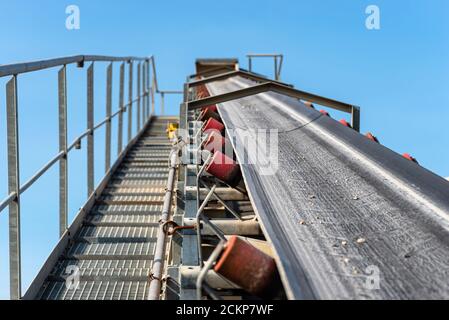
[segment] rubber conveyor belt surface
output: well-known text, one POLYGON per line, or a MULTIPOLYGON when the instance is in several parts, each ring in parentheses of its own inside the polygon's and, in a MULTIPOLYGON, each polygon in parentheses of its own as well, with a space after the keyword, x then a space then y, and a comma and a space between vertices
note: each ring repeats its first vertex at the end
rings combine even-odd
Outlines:
MULTIPOLYGON (((375 143, 349 128, 294 99, 274 93, 266 93, 220 104, 218 108, 228 132, 234 134, 233 143, 253 205, 259 217, 265 234, 274 247, 281 276, 289 297, 293 299, 416 299, 449 298, 449 183, 445 180, 383 146, 375 143), (248 154, 246 139, 260 140, 263 135, 256 135, 258 129, 278 129, 278 157, 258 152, 258 161, 244 161, 248 158, 254 160, 254 154, 248 154), (266 174, 263 169, 270 160, 279 165, 273 174, 266 174)), ((256 84, 249 80, 238 77, 208 84, 209 94, 214 95, 232 91, 256 84)))

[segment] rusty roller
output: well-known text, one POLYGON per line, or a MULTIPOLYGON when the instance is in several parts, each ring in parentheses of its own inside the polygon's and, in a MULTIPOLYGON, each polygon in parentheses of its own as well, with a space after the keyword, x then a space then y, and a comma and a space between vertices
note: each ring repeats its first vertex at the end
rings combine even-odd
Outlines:
POLYGON ((353 127, 344 119, 343 119, 338 122, 346 127, 351 128, 353 127))
POLYGON ((315 105, 314 107, 313 103, 307 101, 303 101, 304 105, 310 108, 315 109, 315 105))
POLYGON ((241 170, 239 165, 236 161, 219 151, 216 151, 211 161, 206 168, 206 172, 220 180, 228 184, 229 186, 234 187, 238 185, 242 178, 241 170))
POLYGON ((232 236, 229 240, 220 258, 214 268, 216 272, 255 296, 267 299, 272 298, 279 290, 281 283, 275 260, 246 241, 236 236, 232 236))
POLYGON ((408 153, 404 153, 403 156, 404 158, 417 164, 419 164, 419 163, 416 158, 415 158, 408 153))
POLYGON ((365 136, 370 140, 374 142, 379 143, 379 141, 377 137, 372 134, 373 133, 368 132, 365 136))
POLYGON ((318 111, 323 115, 330 117, 330 115, 327 111, 323 110, 318 111))

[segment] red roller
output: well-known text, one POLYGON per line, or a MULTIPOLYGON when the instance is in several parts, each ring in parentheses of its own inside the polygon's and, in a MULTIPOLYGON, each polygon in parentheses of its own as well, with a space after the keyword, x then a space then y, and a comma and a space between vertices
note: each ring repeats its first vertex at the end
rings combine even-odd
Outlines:
POLYGON ((370 140, 374 142, 379 143, 379 141, 377 137, 372 134, 373 133, 368 132, 365 136, 370 140))
POLYGON ((207 121, 211 118, 212 118, 218 121, 221 121, 220 115, 217 113, 208 108, 204 108, 200 115, 200 120, 203 121, 207 121))
POLYGON ((215 130, 220 132, 223 133, 225 128, 225 127, 222 123, 217 120, 213 118, 210 118, 206 123, 204 127, 203 126, 203 131, 211 131, 215 130))
POLYGON ((405 158, 408 160, 413 162, 419 164, 417 160, 408 153, 404 153, 403 156, 405 158))
POLYGON ((275 260, 246 241, 236 236, 232 236, 229 240, 221 257, 214 268, 216 272, 255 296, 263 298, 270 298, 276 293, 280 285, 280 280, 276 265, 275 260))
POLYGON ((242 177, 240 167, 236 161, 219 151, 216 151, 213 156, 212 160, 206 168, 206 172, 214 176, 220 180, 226 183, 232 187, 237 186, 240 181, 242 177))
POLYGON ((308 107, 314 109, 315 109, 314 105, 310 102, 306 101, 302 102, 308 107))
POLYGON ((212 105, 210 106, 204 107, 203 110, 206 109, 207 109, 212 112, 218 113, 218 109, 216 105, 212 105))
POLYGON ((229 146, 229 140, 224 137, 217 131, 213 131, 209 133, 209 137, 204 145, 204 149, 210 151, 208 152, 214 153, 217 151, 221 151, 221 152, 225 153, 225 149, 228 144, 229 146))
POLYGON ((330 117, 330 115, 327 111, 323 110, 320 110, 320 113, 326 116, 330 117))
POLYGON ((341 124, 349 128, 353 128, 352 127, 346 120, 343 119, 339 121, 341 124))

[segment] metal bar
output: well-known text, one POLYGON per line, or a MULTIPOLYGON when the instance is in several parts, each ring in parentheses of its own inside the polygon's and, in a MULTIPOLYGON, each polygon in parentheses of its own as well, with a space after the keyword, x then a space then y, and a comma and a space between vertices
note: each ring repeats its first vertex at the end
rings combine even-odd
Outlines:
MULTIPOLYGON (((229 218, 219 219, 216 218, 208 221, 200 226, 202 235, 205 236, 215 235, 220 238, 225 235, 253 236, 259 236, 263 234, 258 221, 254 218, 242 221, 234 219, 229 218)), ((196 222, 191 219, 184 219, 184 226, 193 226, 197 228, 196 222)), ((203 214, 202 220, 206 221, 203 214)))
POLYGON ((248 68, 251 73, 252 71, 252 58, 248 56, 248 68))
POLYGON ((11 193, 9 196, 0 203, 0 212, 2 212, 5 208, 9 206, 9 205, 17 196, 17 194, 15 193, 11 193))
POLYGON ((165 112, 165 93, 163 92, 160 94, 161 98, 161 116, 164 116, 165 112))
POLYGON ((79 62, 83 61, 84 56, 79 55, 77 56, 65 57, 61 58, 46 60, 30 62, 13 64, 10 65, 0 66, 0 77, 25 73, 46 69, 50 68, 79 62))
POLYGON ((137 108, 136 112, 137 120, 136 118, 137 124, 136 122, 137 131, 140 131, 141 125, 141 63, 138 63, 137 68, 137 96, 138 94, 137 102, 137 108))
POLYGON ((274 58, 274 73, 276 81, 279 81, 278 64, 278 58, 276 55, 274 58))
POLYGON ((256 57, 266 57, 270 58, 268 57, 282 56, 282 54, 247 54, 247 57, 255 58, 256 57))
POLYGON ((160 300, 160 292, 163 274, 164 263, 166 252, 166 241, 167 235, 164 229, 164 225, 170 218, 175 182, 178 158, 178 150, 175 145, 170 155, 170 167, 166 191, 160 223, 160 227, 158 231, 156 247, 152 271, 152 278, 149 287, 148 300, 160 300))
POLYGON ((94 191, 94 132, 93 128, 94 124, 94 63, 92 62, 87 72, 87 130, 90 130, 87 136, 87 189, 88 197, 90 197, 94 191))
POLYGON ((61 238, 68 226, 68 177, 67 144, 67 94, 66 71, 66 66, 63 66, 58 73, 58 87, 59 109, 59 151, 65 155, 61 157, 59 161, 59 235, 61 238))
MULTIPOLYGON (((227 80, 226 79, 234 77, 239 76, 253 80, 258 82, 262 82, 264 83, 271 80, 265 77, 259 76, 255 74, 247 72, 241 70, 235 71, 234 71, 221 74, 198 80, 188 83, 189 88, 195 87, 217 81, 227 80)), ((272 82, 281 84, 282 85, 292 87, 294 86, 287 84, 276 81, 272 81, 272 82)))
POLYGON ((131 141, 132 137, 132 111, 133 105, 132 107, 133 101, 133 63, 131 62, 130 61, 129 65, 128 94, 129 99, 128 108, 128 142, 131 141))
POLYGON ((146 83, 147 97, 147 118, 146 120, 147 122, 151 115, 150 106, 151 102, 150 98, 151 94, 151 89, 150 70, 150 61, 147 61, 146 68, 146 73, 147 79, 146 83))
POLYGON ((261 84, 214 96, 194 101, 188 102, 188 109, 191 110, 198 109, 207 106, 226 102, 270 91, 289 96, 299 99, 303 99, 317 104, 333 108, 340 111, 352 114, 353 106, 349 104, 326 98, 317 95, 302 91, 273 82, 267 82, 262 84, 261 84))
POLYGON ((51 160, 41 169, 32 177, 24 184, 20 187, 19 195, 20 193, 20 195, 24 193, 26 191, 42 176, 56 163, 61 160, 66 156, 66 152, 62 151, 60 153, 51 160))
MULTIPOLYGON (((196 216, 196 220, 197 226, 200 226, 200 222, 202 213, 205 208, 212 197, 214 193, 217 186, 215 184, 211 189, 199 208, 196 216)), ((201 228, 197 228, 197 239, 198 251, 199 265, 201 266, 203 265, 202 250, 201 232, 201 228)))
POLYGON ((153 73, 153 83, 151 87, 151 98, 152 102, 151 109, 151 114, 154 115, 155 115, 155 96, 156 92, 155 77, 153 73))
POLYGON ((158 93, 170 94, 183 95, 184 93, 183 91, 175 90, 162 90, 158 93))
POLYGON ((282 55, 280 55, 280 60, 278 74, 279 74, 279 78, 280 78, 282 71, 284 56, 282 55))
POLYGON ((235 71, 236 70, 235 66, 234 68, 230 66, 223 65, 218 67, 209 69, 205 71, 194 74, 187 77, 188 80, 200 77, 208 77, 214 75, 215 75, 221 71, 227 71, 227 72, 231 71, 235 71))
MULTIPOLYGON (((192 266, 182 265, 179 269, 182 280, 181 281, 181 287, 188 289, 196 289, 196 284, 198 277, 199 273, 201 272, 201 268, 198 266, 192 266)), ((218 274, 212 269, 208 271, 205 277, 205 282, 207 282, 210 286, 214 288, 227 289, 240 289, 240 287, 218 274)))
POLYGON ((147 97, 146 78, 146 66, 147 62, 145 61, 142 66, 142 90, 143 96, 142 101, 142 125, 143 127, 147 119, 147 97))
POLYGON ((105 145, 105 173, 109 172, 111 165, 111 129, 112 97, 112 92, 113 70, 113 65, 114 64, 110 63, 107 69, 106 100, 106 116, 107 120, 106 124, 105 145))
POLYGON ((155 58, 153 55, 150 59, 152 63, 153 77, 153 90, 155 90, 155 93, 159 93, 159 89, 158 84, 157 75, 155 62, 155 58))
POLYGON ((6 86, 7 108, 7 126, 8 164, 8 189, 10 194, 14 193, 17 195, 9 205, 9 238, 10 282, 10 296, 12 300, 17 300, 21 298, 21 255, 20 232, 20 198, 19 185, 20 187, 19 158, 18 112, 17 76, 13 76, 6 86))
POLYGON ((124 61, 122 62, 131 61, 143 61, 151 59, 147 57, 122 57, 87 55, 77 55, 75 56, 71 56, 52 59, 29 62, 0 66, 0 77, 9 76, 37 71, 70 64, 75 63, 92 62, 97 61, 101 62, 124 61))
POLYGON ((197 290, 197 300, 202 300, 202 295, 203 283, 210 269, 211 269, 221 253, 225 247, 226 241, 222 240, 221 239, 217 246, 211 254, 201 270, 198 276, 196 284, 197 290))
MULTIPOLYGON (((233 209, 216 193, 215 190, 213 195, 219 203, 221 203, 234 217, 239 220, 243 220, 243 218, 233 209)), ((210 190, 209 186, 202 181, 201 182, 201 183, 209 192, 210 190)))
POLYGON ((352 118, 351 120, 353 129, 357 131, 358 132, 360 132, 360 107, 356 106, 353 106, 352 109, 352 118))
POLYGON ((120 114, 119 112, 118 127, 118 145, 117 152, 118 156, 121 154, 123 146, 123 123, 124 101, 124 81, 125 63, 122 63, 120 67, 120 79, 119 100, 119 108, 120 114))

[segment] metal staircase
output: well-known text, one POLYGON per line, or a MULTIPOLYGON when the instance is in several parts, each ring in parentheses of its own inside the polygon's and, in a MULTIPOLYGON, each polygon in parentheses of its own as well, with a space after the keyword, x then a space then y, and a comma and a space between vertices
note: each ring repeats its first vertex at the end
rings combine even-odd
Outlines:
POLYGON ((90 212, 86 216, 79 231, 59 259, 35 299, 57 300, 145 300, 148 293, 148 278, 150 273, 164 197, 164 191, 168 175, 167 160, 170 154, 171 146, 166 133, 167 123, 175 121, 175 118, 162 117, 154 120, 149 128, 130 150, 90 212), (74 265, 79 271, 79 283, 67 286, 68 278, 74 271, 74 265))
POLYGON ((6 87, 8 196, 0 202, 0 214, 8 208, 9 228, 9 251, 10 299, 146 299, 153 254, 160 255, 156 249, 157 235, 160 225, 170 168, 169 157, 172 147, 167 130, 168 123, 178 122, 177 117, 164 117, 164 97, 169 94, 179 94, 183 92, 159 90, 154 57, 122 57, 80 55, 0 66, 0 78, 7 77, 6 87), (57 68, 58 83, 56 95, 58 99, 59 152, 42 168, 23 184, 20 180, 19 129, 20 110, 18 98, 23 74, 57 68), (59 166, 59 241, 26 292, 22 294, 21 213, 21 196, 54 166, 59 166), (87 200, 69 226, 68 220, 69 173, 68 167, 72 154, 84 148, 87 152, 87 200), (86 67, 87 129, 78 135, 72 142, 68 144, 68 109, 74 106, 79 110, 79 101, 68 101, 66 88, 71 87, 68 76, 82 71, 86 67), (99 66, 107 62, 105 73, 106 93, 105 105, 98 106, 95 99, 99 66), (95 155, 99 152, 105 152, 105 176, 99 181, 95 180, 95 155), (105 130, 105 143, 103 151, 96 147, 95 138, 99 130, 105 130), (104 120, 94 124, 96 110, 100 106, 105 112, 104 120), (159 94, 160 116, 156 116, 156 98, 159 94), (117 156, 113 164, 112 143, 116 144, 117 156), (119 97, 117 105, 113 105, 114 95, 119 97), (119 90, 113 91, 114 83, 119 84, 119 90), (74 65, 78 68, 69 68, 74 65))

